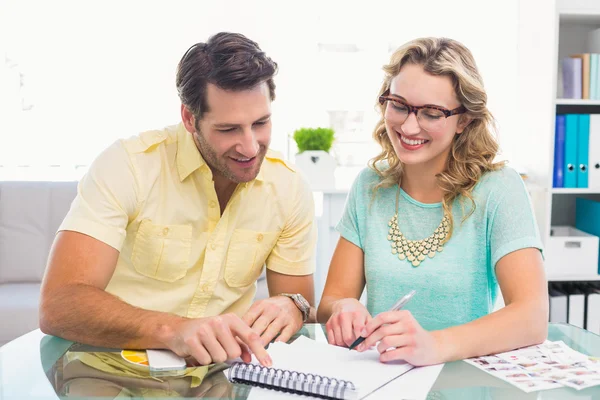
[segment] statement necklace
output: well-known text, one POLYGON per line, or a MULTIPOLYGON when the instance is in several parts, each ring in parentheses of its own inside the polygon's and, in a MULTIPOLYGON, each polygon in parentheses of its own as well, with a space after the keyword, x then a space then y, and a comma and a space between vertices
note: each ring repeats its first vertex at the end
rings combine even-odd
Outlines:
POLYGON ((444 244, 449 232, 449 218, 445 213, 440 225, 435 229, 434 233, 425 239, 419 240, 408 240, 399 229, 398 222, 398 205, 400 188, 398 185, 398 190, 396 196, 396 213, 388 223, 389 229, 387 238, 391 243, 391 250, 392 254, 396 254, 400 260, 408 260, 414 267, 418 267, 423 260, 428 256, 433 259, 437 252, 442 252, 444 244))

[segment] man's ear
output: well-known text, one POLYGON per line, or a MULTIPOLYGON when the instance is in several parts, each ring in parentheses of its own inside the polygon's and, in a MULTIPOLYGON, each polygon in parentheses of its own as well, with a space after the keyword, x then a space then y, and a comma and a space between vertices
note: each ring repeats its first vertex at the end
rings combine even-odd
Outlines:
POLYGON ((469 115, 463 114, 460 118, 458 123, 456 133, 459 134, 463 132, 464 130, 473 120, 469 115))
POLYGON ((195 122, 195 117, 191 111, 183 104, 181 106, 181 115, 182 121, 185 127, 188 132, 192 133, 196 131, 195 122))

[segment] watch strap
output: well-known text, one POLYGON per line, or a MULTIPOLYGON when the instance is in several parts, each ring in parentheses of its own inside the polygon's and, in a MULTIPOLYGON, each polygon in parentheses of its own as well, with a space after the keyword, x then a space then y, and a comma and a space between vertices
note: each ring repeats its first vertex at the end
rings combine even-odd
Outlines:
POLYGON ((310 305, 306 299, 300 294, 282 293, 280 295, 290 298, 301 312, 303 317, 303 322, 306 322, 308 320, 310 313, 310 305))

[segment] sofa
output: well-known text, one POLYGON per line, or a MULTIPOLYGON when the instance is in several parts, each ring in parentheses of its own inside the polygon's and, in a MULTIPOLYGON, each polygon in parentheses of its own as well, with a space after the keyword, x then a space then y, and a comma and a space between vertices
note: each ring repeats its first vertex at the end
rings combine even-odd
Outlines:
POLYGON ((13 339, 38 327, 38 309, 40 286, 50 248, 56 231, 67 212, 76 193, 76 182, 0 182, 0 320, 4 322, 0 327, 0 345, 13 339))
MULTIPOLYGON (((39 327, 38 322, 38 308, 41 284, 50 248, 58 228, 69 209, 77 191, 77 182, 23 182, 5 181, 0 183, 0 322, 0 346, 13 339, 39 327)), ((259 279, 256 296, 257 299, 269 297, 264 273, 259 279)))

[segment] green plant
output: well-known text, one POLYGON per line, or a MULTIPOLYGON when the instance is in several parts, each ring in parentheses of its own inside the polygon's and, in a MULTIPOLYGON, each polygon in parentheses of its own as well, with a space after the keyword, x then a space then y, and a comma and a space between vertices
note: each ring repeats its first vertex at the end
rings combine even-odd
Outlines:
POLYGON ((310 150, 321 150, 329 152, 335 138, 333 129, 329 128, 300 128, 294 132, 293 137, 297 145, 299 153, 310 150))

